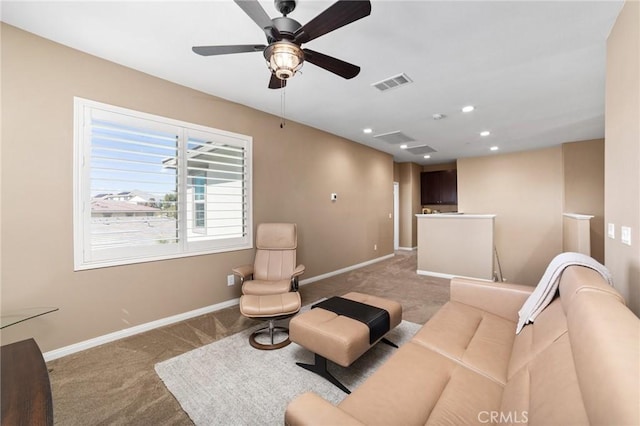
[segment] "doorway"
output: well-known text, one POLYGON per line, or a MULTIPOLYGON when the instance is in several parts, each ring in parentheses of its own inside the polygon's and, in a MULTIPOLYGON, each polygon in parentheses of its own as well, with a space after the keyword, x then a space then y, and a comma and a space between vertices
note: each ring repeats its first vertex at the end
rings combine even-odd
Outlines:
POLYGON ((399 227, 400 229, 399 222, 399 182, 393 182, 393 211, 394 243, 394 251, 397 251, 399 248, 399 227))

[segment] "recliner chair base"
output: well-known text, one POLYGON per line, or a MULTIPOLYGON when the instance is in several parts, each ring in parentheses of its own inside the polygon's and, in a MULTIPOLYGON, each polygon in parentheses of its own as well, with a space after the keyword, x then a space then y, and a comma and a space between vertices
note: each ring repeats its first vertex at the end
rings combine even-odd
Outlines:
POLYGON ((250 345, 255 348, 261 350, 272 350, 279 349, 285 347, 291 343, 288 335, 289 329, 285 327, 279 326, 275 326, 274 319, 270 319, 268 325, 257 330, 252 333, 249 338, 250 345), (274 331, 280 331, 286 333, 287 336, 286 339, 280 342, 274 343, 274 331), (270 337, 271 344, 267 344, 259 343, 256 339, 257 336, 261 334, 265 334, 265 331, 270 337))

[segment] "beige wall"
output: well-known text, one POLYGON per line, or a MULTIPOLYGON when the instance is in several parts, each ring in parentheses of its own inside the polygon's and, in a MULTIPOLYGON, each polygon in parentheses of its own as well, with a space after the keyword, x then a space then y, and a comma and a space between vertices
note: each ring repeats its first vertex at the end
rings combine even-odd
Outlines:
POLYGON ((640 313, 640 118, 640 2, 627 0, 607 40, 606 95, 605 112, 605 223, 613 223, 616 227, 616 240, 605 238, 605 264, 612 273, 615 286, 625 297, 629 306, 638 316, 640 313), (620 226, 630 226, 632 231, 631 246, 623 245, 620 240, 620 226))
POLYGON ((402 248, 415 248, 417 245, 417 224, 415 214, 421 213, 420 198, 420 178, 421 166, 414 163, 396 163, 394 166, 397 171, 399 186, 399 212, 400 217, 399 224, 399 246, 402 248))
POLYGON ((535 286, 553 257, 561 252, 562 246, 563 167, 562 160, 562 148, 557 147, 517 153, 462 159, 458 159, 458 205, 461 212, 475 214, 496 214, 495 223, 495 241, 503 275, 508 281, 535 286))
POLYGON ((58 306, 60 311, 2 331, 2 344, 34 336, 44 352, 129 327, 236 298, 240 293, 240 286, 226 287, 226 277, 233 266, 253 262, 252 250, 77 272, 73 271, 72 195, 73 187, 73 97, 76 96, 252 136, 254 153, 254 224, 269 221, 296 221, 299 231, 299 260, 308 267, 304 279, 393 253, 393 225, 389 215, 393 210, 393 161, 390 155, 290 121, 282 131, 277 117, 198 92, 62 46, 2 24, 2 212, 2 312, 30 306, 58 306), (338 202, 332 203, 329 197, 332 192, 338 193, 338 202))
POLYGON ((394 182, 400 182, 400 163, 393 162, 393 174, 394 182))
POLYGON ((564 212, 590 215, 594 216, 590 222, 591 256, 600 262, 604 264, 604 139, 567 143, 562 146, 564 174, 564 212))

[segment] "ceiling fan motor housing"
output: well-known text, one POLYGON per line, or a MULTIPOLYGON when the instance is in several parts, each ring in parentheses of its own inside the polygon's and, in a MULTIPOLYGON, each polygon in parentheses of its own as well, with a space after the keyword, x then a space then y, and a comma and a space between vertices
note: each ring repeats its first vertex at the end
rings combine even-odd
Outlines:
POLYGON ((292 12, 295 9, 297 2, 296 0, 274 0, 274 4, 275 4, 277 10, 285 16, 292 12))
POLYGON ((277 29, 280 34, 281 38, 290 40, 294 40, 295 35, 296 31, 302 27, 302 25, 294 19, 286 17, 277 17, 272 19, 273 26, 277 29))

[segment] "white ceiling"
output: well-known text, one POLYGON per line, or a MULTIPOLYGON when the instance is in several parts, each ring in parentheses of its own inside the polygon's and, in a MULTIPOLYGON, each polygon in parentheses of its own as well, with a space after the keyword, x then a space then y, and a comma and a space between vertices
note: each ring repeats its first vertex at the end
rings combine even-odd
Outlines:
MULTIPOLYGON (((286 118, 310 125, 392 154, 397 162, 438 163, 464 157, 490 155, 489 146, 499 146, 499 152, 511 152, 556 145, 565 142, 604 137, 605 41, 624 1, 423 1, 373 0, 371 15, 302 46, 360 65, 363 71, 355 78, 349 81, 307 63, 286 87, 286 118), (416 140, 408 146, 427 144, 436 150, 428 160, 403 150, 398 146, 375 140, 372 136, 399 130, 416 140), (405 72, 414 83, 381 93, 370 84, 405 72), (467 114, 460 111, 464 105, 475 105, 476 111, 467 114), (447 116, 441 121, 431 119, 436 112, 447 116), (371 136, 361 132, 366 126, 373 129, 371 136), (479 135, 484 129, 492 132, 487 138, 479 135)), ((190 51, 193 45, 265 44, 264 32, 231 0, 217 1, 70 2, 2 1, 1 11, 4 22, 80 50, 141 71, 192 88, 277 115, 281 112, 281 92, 267 88, 269 74, 261 52, 211 57, 198 56, 190 51)), ((305 24, 334 2, 299 0, 297 8, 289 17, 305 24)), ((260 2, 271 18, 279 16, 272 1, 260 2)))

